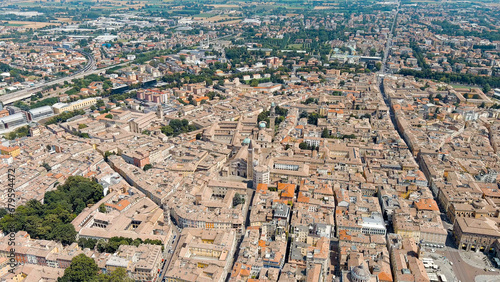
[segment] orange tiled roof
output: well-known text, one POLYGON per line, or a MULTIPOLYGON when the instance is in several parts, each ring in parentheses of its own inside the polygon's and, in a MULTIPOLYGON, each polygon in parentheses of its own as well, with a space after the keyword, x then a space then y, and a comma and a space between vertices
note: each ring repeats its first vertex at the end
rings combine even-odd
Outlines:
POLYGON ((268 189, 268 185, 263 183, 259 183, 257 186, 256 191, 259 192, 266 192, 268 189))
POLYGON ((418 211, 419 210, 426 210, 439 211, 439 208, 437 204, 433 199, 427 198, 425 199, 421 199, 418 201, 414 203, 418 211))
POLYGON ((392 276, 389 274, 385 272, 380 272, 378 275, 379 280, 382 281, 393 281, 392 276))
POLYGON ((351 236, 347 234, 347 231, 345 230, 339 230, 339 240, 351 241, 351 236))
POLYGON ((293 198, 295 194, 295 189, 296 185, 294 184, 282 183, 278 183, 278 191, 282 191, 281 196, 283 198, 293 198))
POLYGON ((285 136, 281 142, 282 143, 290 142, 291 138, 290 136, 285 136))
POLYGON ((298 193, 297 202, 308 203, 309 203, 310 198, 302 194, 304 193, 300 192, 298 193))
POLYGON ((18 146, 10 147, 0 146, 0 150, 8 152, 11 152, 15 150, 20 149, 20 147, 18 146))
POLYGON ((107 203, 105 205, 109 206, 119 211, 121 211, 131 203, 128 200, 124 199, 115 204, 111 204, 107 203))
POLYGON ((344 114, 344 113, 343 109, 331 109, 327 111, 331 113, 343 114, 344 114))

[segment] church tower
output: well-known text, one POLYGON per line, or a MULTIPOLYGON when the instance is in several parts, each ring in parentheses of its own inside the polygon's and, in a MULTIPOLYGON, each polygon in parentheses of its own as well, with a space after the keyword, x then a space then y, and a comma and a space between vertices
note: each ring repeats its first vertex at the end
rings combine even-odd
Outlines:
POLYGON ((254 167, 253 169, 254 157, 254 149, 253 142, 251 139, 250 142, 248 145, 247 165, 247 179, 253 179, 253 173, 254 167))
POLYGON ((162 103, 158 103, 157 105, 157 109, 156 114, 158 118, 162 121, 163 121, 164 117, 164 113, 163 108, 161 104, 162 103))
POLYGON ((274 134, 275 128, 275 120, 276 118, 275 105, 273 101, 271 105, 269 120, 270 118, 270 128, 274 134))

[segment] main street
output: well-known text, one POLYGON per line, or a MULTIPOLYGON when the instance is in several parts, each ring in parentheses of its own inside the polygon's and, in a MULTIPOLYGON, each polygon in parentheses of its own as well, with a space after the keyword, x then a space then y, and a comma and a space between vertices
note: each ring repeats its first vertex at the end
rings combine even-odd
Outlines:
MULTIPOLYGON (((492 273, 470 265, 463 260, 460 255, 460 251, 454 248, 447 247, 437 253, 444 256, 451 264, 454 274, 456 278, 455 282, 459 281, 463 282, 468 281, 475 281, 476 277, 480 275, 487 281, 488 277, 493 277, 492 273)), ((401 132, 398 128, 394 111, 391 106, 390 100, 385 91, 383 83, 387 68, 387 60, 390 49, 392 46, 392 39, 394 31, 397 25, 397 15, 399 11, 399 3, 396 11, 394 20, 388 40, 384 51, 384 55, 381 69, 379 72, 378 81, 381 93, 385 103, 389 109, 390 113, 390 117, 394 127, 402 139, 406 142, 401 134, 401 132)), ((448 226, 447 230, 451 230, 450 226, 448 226)), ((450 224, 444 223, 445 226, 450 224)), ((418 163, 417 159, 414 160, 418 163)))
POLYGON ((162 267, 160 271, 160 274, 156 281, 165 281, 165 275, 169 268, 173 258, 174 252, 177 248, 181 233, 182 230, 176 226, 177 225, 171 224, 173 232, 172 233, 173 237, 170 237, 168 242, 164 250, 164 261, 162 267))

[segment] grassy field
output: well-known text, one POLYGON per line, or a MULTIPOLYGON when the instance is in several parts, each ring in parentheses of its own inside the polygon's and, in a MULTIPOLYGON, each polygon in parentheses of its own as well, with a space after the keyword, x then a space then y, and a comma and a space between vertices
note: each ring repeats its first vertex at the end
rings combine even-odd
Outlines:
POLYGON ((61 25, 58 23, 40 22, 22 21, 8 21, 8 26, 21 26, 27 28, 31 28, 36 29, 43 28, 47 26, 52 26, 61 25))
POLYGON ((20 24, 6 23, 8 24, 4 24, 4 26, 11 27, 19 27, 24 26, 24 24, 20 24))
POLYGON ((146 4, 150 4, 154 2, 162 3, 162 1, 144 0, 136 0, 131 2, 134 3, 129 5, 130 1, 122 0, 107 0, 103 1, 93 0, 67 0, 63 3, 54 2, 53 0, 41 0, 39 1, 31 0, 22 1, 16 2, 16 5, 24 7, 43 6, 49 6, 55 8, 61 9, 66 8, 72 9, 76 8, 75 3, 83 3, 89 6, 94 10, 104 9, 124 9, 133 8, 138 9, 143 8, 146 4))
POLYGON ((229 4, 209 4, 206 6, 210 6, 216 8, 240 8, 240 6, 239 5, 229 4))
POLYGON ((287 47, 287 49, 301 49, 303 48, 303 44, 288 44, 287 47))
POLYGON ((241 19, 237 17, 232 17, 224 15, 219 15, 211 17, 200 17, 201 13, 200 15, 196 15, 193 19, 198 20, 206 22, 218 22, 220 21, 226 23, 230 21, 234 23, 235 21, 237 22, 241 21, 241 19))
POLYGON ((479 89, 482 87, 476 86, 470 86, 458 84, 450 84, 453 88, 460 89, 479 89))
MULTIPOLYGON (((336 7, 335 8, 332 4, 332 6, 317 6, 312 9, 317 10, 322 10, 331 9, 335 9, 336 7)), ((337 3, 336 5, 338 5, 337 3)))
POLYGON ((237 19, 239 20, 233 20, 221 22, 219 24, 223 25, 227 25, 239 23, 241 20, 242 19, 237 19))
POLYGON ((75 23, 79 23, 79 21, 73 21, 72 18, 57 18, 58 21, 62 23, 70 23, 68 24, 75 23))
POLYGON ((209 18, 215 16, 215 14, 211 13, 200 13, 198 16, 197 14, 195 18, 209 18))

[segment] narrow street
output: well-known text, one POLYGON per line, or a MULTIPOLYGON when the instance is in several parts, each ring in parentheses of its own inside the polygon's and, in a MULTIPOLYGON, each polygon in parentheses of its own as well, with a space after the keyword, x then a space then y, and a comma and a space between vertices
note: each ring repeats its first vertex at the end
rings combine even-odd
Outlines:
POLYGON ((162 266, 162 268, 160 272, 161 273, 158 277, 157 281, 165 281, 164 278, 167 271, 171 263, 174 251, 177 247, 180 237, 180 233, 178 230, 177 226, 176 226, 172 224, 173 232, 173 237, 169 238, 169 243, 168 241, 167 246, 169 246, 164 249, 164 262, 162 266))

